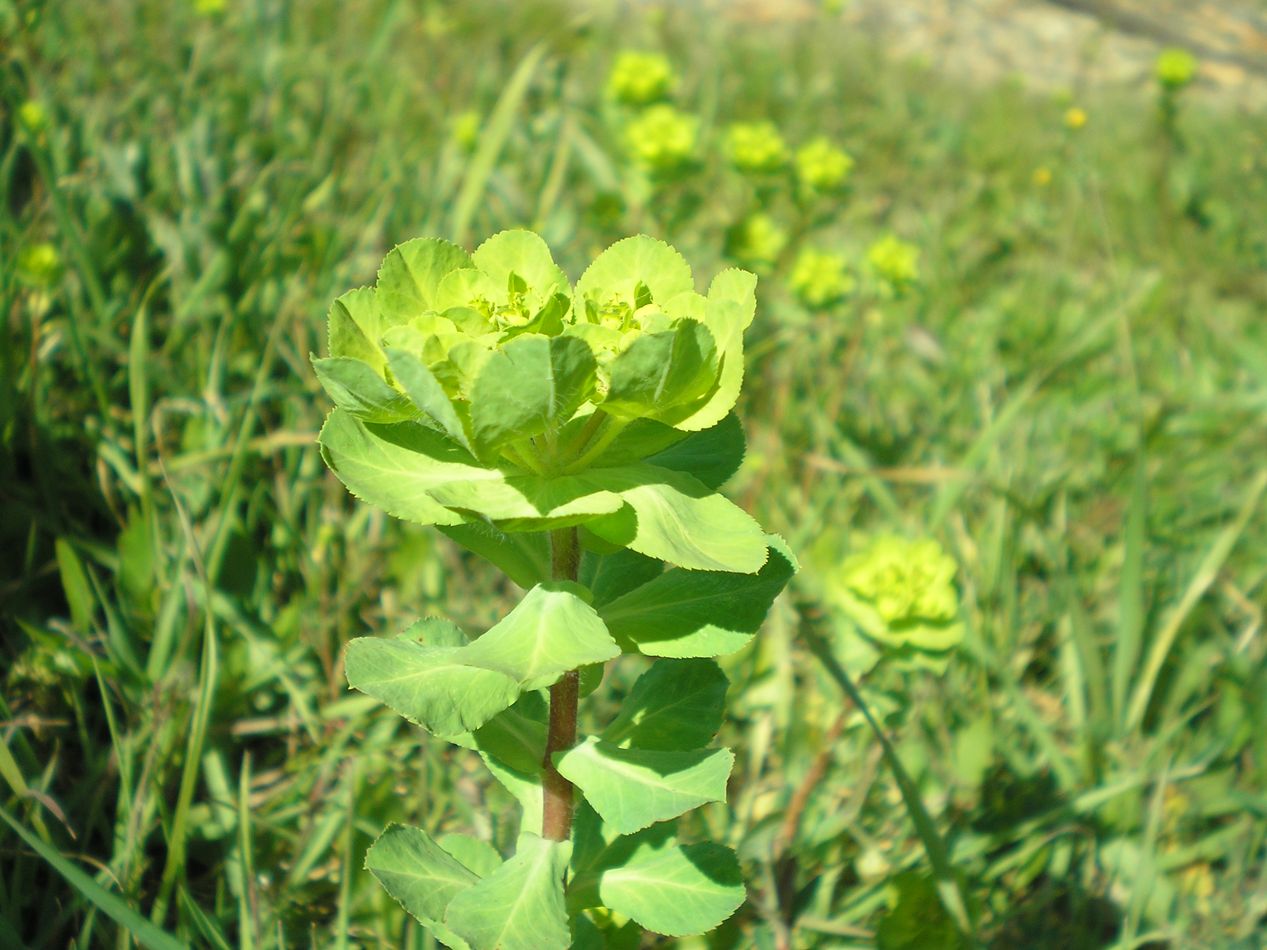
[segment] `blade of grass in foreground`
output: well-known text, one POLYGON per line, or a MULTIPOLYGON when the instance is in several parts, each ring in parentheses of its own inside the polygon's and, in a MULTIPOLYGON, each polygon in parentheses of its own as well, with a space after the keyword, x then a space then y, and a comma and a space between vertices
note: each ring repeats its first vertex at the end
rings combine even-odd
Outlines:
POLYGON ((938 893, 945 908, 963 935, 968 938, 970 946, 979 946, 974 922, 968 911, 966 896, 955 876, 946 844, 924 806, 913 781, 902 764, 888 738, 875 719, 860 693, 823 639, 813 630, 803 626, 802 632, 811 651, 830 676, 860 710, 880 744, 884 758, 896 780, 905 805, 931 864, 938 893))
POLYGON ((96 908, 114 920, 148 950, 182 950, 187 944, 151 923, 130 907, 118 896, 104 889, 89 876, 61 855, 57 850, 41 841, 0 807, 0 818, 13 829, 15 833, 96 908))

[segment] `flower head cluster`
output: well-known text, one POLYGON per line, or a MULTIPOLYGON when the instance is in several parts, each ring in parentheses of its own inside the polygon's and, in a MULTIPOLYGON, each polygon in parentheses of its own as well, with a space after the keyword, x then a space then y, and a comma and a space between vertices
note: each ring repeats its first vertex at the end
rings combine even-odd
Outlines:
POLYGON ((832 579, 831 596, 857 626, 872 640, 903 653, 919 653, 943 656, 962 641, 964 627, 958 620, 958 596, 954 586, 956 564, 933 539, 910 540, 894 536, 880 536, 856 553, 845 559, 832 579))
POLYGON ((727 251, 734 259, 754 267, 767 267, 774 264, 788 242, 788 233, 769 214, 755 213, 744 219, 727 232, 727 251))
POLYGON ((1195 79, 1198 68, 1198 60, 1188 51, 1181 48, 1169 48, 1160 53, 1155 64, 1155 73, 1157 80, 1164 89, 1175 91, 1188 85, 1195 79))
POLYGON ((676 79, 671 65, 665 57, 659 54, 631 50, 622 52, 615 60, 607 80, 607 94, 612 99, 627 105, 644 106, 667 98, 675 85, 676 79))
POLYGON ((840 301, 852 293, 856 285, 855 279, 848 271, 846 258, 842 255, 806 247, 799 255, 793 267, 789 280, 792 291, 806 306, 816 309, 822 309, 840 301))
POLYGON ((48 116, 43 104, 36 100, 27 100, 20 105, 17 111, 17 116, 20 126, 32 135, 37 136, 48 127, 48 116))
POLYGON ((872 272, 896 291, 900 291, 919 280, 918 260, 919 256, 918 248, 892 235, 887 235, 871 245, 867 253, 867 263, 872 272))
POLYGON ((737 123, 730 126, 726 136, 725 147, 727 158, 734 167, 742 171, 754 174, 766 174, 779 171, 786 165, 789 157, 788 146, 775 125, 768 121, 747 123, 737 123))
POLYGON ((630 122, 626 129, 626 143, 632 156, 637 163, 653 173, 667 173, 680 169, 694 158, 698 134, 698 118, 667 104, 659 104, 650 107, 630 122))
POLYGON ((473 152, 478 143, 483 119, 477 110, 467 110, 460 113, 451 120, 450 127, 450 134, 453 141, 462 152, 473 152))
POLYGON ((18 254, 16 271, 20 280, 31 286, 46 289, 55 284, 61 272, 62 263, 59 252, 53 244, 46 242, 41 242, 24 247, 18 254))
POLYGON ((1088 115, 1085 110, 1077 106, 1072 106, 1065 111, 1064 118, 1064 122, 1067 128, 1073 131, 1078 131, 1085 127, 1088 121, 1088 115))
POLYGON ((849 154, 824 138, 817 138, 806 144, 797 151, 795 159, 797 178, 804 189, 813 192, 828 193, 838 191, 845 185, 854 165, 854 160, 849 154))

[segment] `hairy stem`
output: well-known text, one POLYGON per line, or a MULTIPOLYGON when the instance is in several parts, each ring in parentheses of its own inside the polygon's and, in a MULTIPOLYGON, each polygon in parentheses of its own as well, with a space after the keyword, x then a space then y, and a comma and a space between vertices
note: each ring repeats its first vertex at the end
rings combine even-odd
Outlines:
MULTIPOLYGON (((555 769, 552 754, 572 748, 576 740, 579 691, 579 671, 571 670, 550 688, 549 724, 544 761, 544 777, 543 836, 548 839, 562 841, 570 837, 574 804, 573 785, 555 769)), ((557 580, 577 580, 579 564, 579 546, 576 528, 568 528, 550 532, 552 577, 557 580)))

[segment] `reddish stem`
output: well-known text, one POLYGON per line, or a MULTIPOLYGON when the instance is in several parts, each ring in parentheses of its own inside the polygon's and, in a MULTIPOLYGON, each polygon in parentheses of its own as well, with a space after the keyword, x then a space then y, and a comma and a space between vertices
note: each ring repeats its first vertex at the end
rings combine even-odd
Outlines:
MULTIPOLYGON (((543 836, 548 839, 562 841, 570 838, 574 804, 573 785, 556 770, 553 760, 554 753, 572 748, 576 741, 579 694, 579 673, 574 670, 568 672, 550 688, 550 708, 548 732, 543 764, 544 770, 543 836)), ((576 528, 570 528, 550 532, 552 577, 557 580, 577 580, 579 566, 579 546, 576 528)))

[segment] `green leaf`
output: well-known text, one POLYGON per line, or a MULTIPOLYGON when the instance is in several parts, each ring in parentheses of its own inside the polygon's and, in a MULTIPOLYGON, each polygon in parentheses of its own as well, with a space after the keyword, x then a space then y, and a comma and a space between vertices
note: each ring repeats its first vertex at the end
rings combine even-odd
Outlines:
POLYGON ((618 746, 652 750, 679 750, 703 747, 711 741, 721 724, 728 681, 720 667, 712 660, 694 659, 690 660, 664 660, 657 662, 639 678, 621 705, 619 714, 601 735, 602 740, 618 746))
POLYGON ((660 575, 663 571, 663 565, 660 561, 627 549, 622 549, 611 554, 604 555, 589 551, 583 551, 578 578, 579 582, 591 592, 593 605, 600 610, 606 604, 660 575))
POLYGON ((573 336, 548 337, 536 334, 525 334, 514 339, 493 352, 477 376, 471 394, 471 422, 474 435, 482 446, 492 449, 510 441, 534 436, 565 424, 593 391, 597 363, 587 343, 573 336))
POLYGON ((418 412, 406 396, 392 387, 368 364, 359 360, 345 357, 314 358, 310 361, 324 389, 336 406, 366 421, 380 423, 393 423, 415 418, 418 412))
POLYGON ((712 334, 704 324, 690 319, 681 319, 668 331, 638 335, 610 364, 611 379, 608 391, 600 406, 603 410, 622 418, 646 417, 671 422, 676 421, 678 407, 700 397, 711 388, 717 376, 717 349, 712 334))
POLYGON ((400 715, 440 736, 451 736, 477 729, 498 713, 507 708, 518 698, 522 688, 515 678, 499 671, 481 668, 466 661, 466 654, 474 644, 464 647, 427 647, 409 640, 376 638, 358 638, 349 642, 346 657, 346 675, 350 686, 381 701, 400 715))
POLYGON ((434 931, 437 938, 449 943, 453 935, 440 925, 450 904, 455 897, 480 881, 480 877, 442 847, 420 828, 391 823, 366 853, 365 866, 388 892, 405 910, 434 931))
POLYGON ((457 833, 447 833, 440 836, 437 843, 447 853, 454 858, 477 877, 482 878, 487 876, 497 869, 503 862, 501 856, 489 842, 468 835, 457 833))
POLYGON ((694 432, 681 441, 647 458, 649 464, 692 475, 708 488, 716 490, 736 473, 744 458, 746 443, 742 425, 735 413, 730 413, 718 424, 698 432, 694 432))
POLYGON ((474 482, 453 482, 430 490, 431 497, 450 508, 468 512, 499 523, 507 531, 540 531, 584 522, 593 517, 619 511, 625 503, 621 496, 603 489, 587 472, 576 475, 541 476, 535 475, 506 475, 503 479, 474 482))
POLYGON ((506 288, 513 274, 525 282, 534 310, 545 306, 556 293, 570 297, 571 287, 566 275, 555 263, 546 242, 535 233, 525 230, 509 230, 493 235, 477 248, 471 257, 475 266, 489 276, 499 287, 506 288))
POLYGON ((380 332, 390 327, 403 324, 429 310, 435 309, 436 292, 443 277, 453 270, 471 266, 470 257, 464 249, 447 241, 430 238, 419 238, 396 246, 386 257, 379 271, 376 287, 382 323, 380 332))
POLYGON ((565 581, 535 586, 506 617, 464 650, 466 661, 490 670, 497 670, 519 681, 525 690, 539 689, 552 684, 565 672, 590 663, 602 662, 618 656, 620 651, 596 611, 576 594, 584 589, 565 581))
POLYGON ((619 866, 602 871, 599 881, 599 895, 606 906, 633 919, 650 931, 671 936, 686 936, 708 932, 724 922, 744 901, 746 894, 737 858, 729 848, 710 842, 681 846, 668 842, 648 842, 640 846, 619 866))
POLYGON ((547 724, 521 711, 522 701, 537 694, 526 694, 515 706, 500 713, 473 733, 471 746, 494 757, 501 763, 527 777, 539 776, 543 771, 543 760, 546 744, 547 724))
POLYGON ((730 501, 708 489, 691 476, 645 464, 599 470, 588 473, 598 483, 620 494, 629 508, 587 523, 587 527, 596 535, 609 542, 687 569, 756 573, 766 561, 766 543, 759 524, 730 501))
POLYGON ((549 542, 547 534, 521 532, 507 533, 488 523, 475 522, 469 524, 440 526, 439 530, 456 542, 494 565, 504 573, 517 585, 525 590, 549 578, 551 573, 549 542))
POLYGON ((404 390, 412 404, 428 416, 451 438, 469 452, 473 451, 466 429, 447 393, 428 366, 414 354, 403 350, 391 348, 386 350, 388 363, 394 376, 404 390))
POLYGON ((571 843, 549 841, 531 834, 520 835, 515 855, 484 879, 456 896, 448 906, 444 923, 471 944, 473 950, 568 950, 571 940, 564 900, 563 878, 571 852, 571 843))
POLYGON ((466 520, 463 516, 448 510, 427 494, 429 489, 455 481, 500 479, 501 472, 478 467, 467 453, 440 434, 416 423, 381 425, 362 422, 343 410, 335 409, 329 416, 319 436, 323 456, 329 466, 354 496, 399 518, 421 524, 455 525, 466 520))
POLYGON ((521 772, 506 765, 494 756, 487 753, 481 753, 481 757, 494 778, 516 799, 522 809, 519 828, 520 833, 542 834, 544 793, 539 771, 535 774, 521 772))
POLYGON ((556 766, 562 775, 582 790, 587 800, 606 823, 621 834, 630 834, 657 822, 673 818, 709 801, 725 801, 727 780, 734 762, 734 755, 727 749, 681 751, 624 749, 590 736, 575 748, 555 755, 556 766))
POLYGON ((328 318, 328 349, 331 357, 363 361, 380 375, 386 362, 379 346, 382 329, 376 291, 372 288, 361 288, 351 291, 336 299, 330 310, 328 318))
MULTIPOLYGON (((682 256, 668 244, 645 235, 637 235, 619 241, 601 253, 583 274, 576 287, 576 298, 592 298, 602 303, 618 300, 634 308, 639 307, 637 285, 641 283, 650 291, 653 301, 666 301, 678 294, 695 290, 690 267, 682 256)), ((583 305, 578 312, 584 312, 583 305)))
POLYGON ((745 271, 730 269, 718 274, 710 287, 705 314, 705 321, 715 339, 721 364, 717 387, 692 413, 675 422, 676 428, 692 430, 708 429, 718 423, 733 409, 741 388, 744 370, 743 332, 752 322, 755 312, 755 276, 745 271))
POLYGON ((725 655, 743 647, 758 631, 773 602, 795 572, 795 564, 783 541, 771 534, 768 560, 756 576, 726 572, 671 569, 599 608, 612 636, 628 648, 652 656, 685 657, 725 655))

